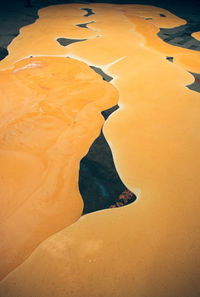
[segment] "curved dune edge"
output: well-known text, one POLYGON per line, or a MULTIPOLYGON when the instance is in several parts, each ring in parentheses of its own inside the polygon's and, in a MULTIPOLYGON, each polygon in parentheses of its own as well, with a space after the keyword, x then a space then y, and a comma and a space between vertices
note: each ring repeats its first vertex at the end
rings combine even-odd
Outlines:
POLYGON ((25 260, 38 245, 42 241, 52 234, 62 229, 77 220, 82 214, 83 204, 78 185, 80 160, 86 155, 93 141, 98 137, 104 120, 101 114, 101 110, 109 108, 116 104, 118 100, 118 94, 115 88, 102 80, 87 64, 70 58, 56 57, 44 57, 39 57, 24 59, 14 65, 13 69, 0 72, 1 87, 0 92, 4 100, 1 107, 0 176, 1 174, 0 187, 1 206, 0 213, 0 236, 1 240, 0 249, 0 277, 2 278, 25 260))
POLYGON ((51 296, 126 296, 143 297, 168 296, 195 297, 199 296, 200 257, 199 184, 200 160, 199 153, 200 95, 184 87, 192 83, 193 77, 186 71, 200 72, 200 53, 190 50, 182 49, 166 44, 156 36, 160 27, 182 26, 185 22, 165 10, 149 6, 129 5, 122 6, 94 4, 90 6, 96 14, 86 18, 96 22, 87 25, 90 30, 73 26, 85 21, 81 5, 69 5, 45 8, 40 11, 40 19, 21 30, 21 38, 16 38, 9 48, 10 55, 1 64, 2 70, 11 67, 14 61, 30 55, 67 55, 84 61, 88 64, 99 66, 115 79, 114 84, 120 94, 120 109, 111 116, 104 127, 104 133, 112 149, 116 166, 122 180, 130 190, 141 195, 135 204, 123 208, 103 211, 85 216, 74 224, 51 237, 42 243, 26 261, 0 283, 0 297, 51 296), (76 38, 87 38, 87 41, 73 44, 67 47, 62 47, 55 41, 57 37, 76 38), (174 64, 167 61, 165 56, 174 56, 174 64), (30 46, 31 37, 35 44, 30 46), (37 34, 40 27, 41 35, 37 34))
POLYGON ((200 31, 196 32, 195 32, 191 34, 192 36, 193 37, 198 40, 200 40, 200 31))

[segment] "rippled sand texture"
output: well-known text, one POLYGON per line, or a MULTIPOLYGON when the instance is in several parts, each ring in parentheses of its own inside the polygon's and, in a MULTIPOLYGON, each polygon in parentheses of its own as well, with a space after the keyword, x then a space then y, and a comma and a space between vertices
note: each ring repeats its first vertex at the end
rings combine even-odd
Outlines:
POLYGON ((87 152, 94 139, 99 135, 104 120, 99 112, 116 104, 118 97, 117 92, 113 86, 103 81, 87 64, 70 58, 50 57, 39 57, 25 59, 17 62, 12 70, 0 71, 0 78, 1 84, 0 89, 2 100, 1 104, 0 169, 1 208, 0 213, 0 234, 1 238, 0 251, 0 272, 1 278, 23 261, 42 240, 75 221, 81 216, 83 204, 79 193, 78 184, 79 162, 87 152))
MULTIPOLYGON (((40 19, 33 24, 22 29, 20 36, 15 39, 9 48, 10 54, 1 64, 2 69, 11 67, 16 60, 31 55, 63 55, 81 59, 90 65, 96 65, 114 78, 114 84, 120 95, 119 103, 120 107, 106 122, 103 130, 112 150, 116 167, 124 184, 139 196, 135 204, 119 209, 105 210, 82 217, 79 221, 43 242, 24 263, 1 282, 0 296, 5 297, 27 296, 48 297, 110 296, 141 297, 200 297, 200 222, 199 218, 200 198, 199 180, 200 170, 200 158, 199 154, 200 144, 199 130, 200 124, 200 95, 186 87, 194 81, 193 77, 188 71, 200 73, 200 53, 168 45, 157 37, 160 27, 169 28, 185 24, 185 21, 162 9, 150 6, 128 5, 119 6, 115 5, 94 4, 90 6, 95 14, 84 18, 84 5, 68 5, 46 8, 39 11, 40 19), (62 48, 56 40, 58 38, 88 39, 62 48), (75 25, 92 21, 88 28, 81 28, 75 25), (166 56, 174 56, 174 63, 167 60, 166 56)), ((87 119, 88 128, 94 123, 87 119)))

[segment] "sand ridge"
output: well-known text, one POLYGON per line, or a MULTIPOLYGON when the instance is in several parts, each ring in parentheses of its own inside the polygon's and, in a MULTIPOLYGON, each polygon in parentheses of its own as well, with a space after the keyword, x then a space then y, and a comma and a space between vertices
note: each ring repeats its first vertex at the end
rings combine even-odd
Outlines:
POLYGON ((72 225, 43 242, 24 263, 1 282, 0 296, 58 296, 129 296, 142 297, 169 296, 196 297, 199 293, 199 278, 200 272, 199 245, 199 190, 198 181, 200 164, 199 151, 200 98, 198 94, 185 87, 193 82, 193 76, 187 71, 200 72, 199 52, 167 45, 156 36, 161 27, 171 28, 185 24, 185 21, 162 9, 150 6, 93 4, 89 6, 95 14, 84 18, 84 5, 74 5, 63 5, 41 9, 39 13, 39 19, 33 24, 22 29, 20 34, 9 47, 9 55, 1 64, 1 69, 11 69, 16 61, 29 56, 67 56, 101 68, 105 72, 115 78, 112 83, 119 92, 119 103, 120 109, 110 116, 103 128, 104 134, 111 148, 117 170, 124 184, 139 197, 135 203, 122 209, 107 210, 85 216, 72 225), (56 38, 88 39, 82 42, 76 42, 66 47, 59 44, 56 38), (93 21, 85 29, 75 25, 86 21, 93 21), (174 63, 168 62, 166 56, 174 56, 174 63))

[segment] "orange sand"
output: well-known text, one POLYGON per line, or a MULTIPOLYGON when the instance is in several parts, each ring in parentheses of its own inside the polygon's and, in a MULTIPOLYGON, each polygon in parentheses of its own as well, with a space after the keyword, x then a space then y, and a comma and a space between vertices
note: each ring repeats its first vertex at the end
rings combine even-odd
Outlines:
MULTIPOLYGON (((88 64, 98 66, 115 78, 114 83, 120 94, 119 104, 121 108, 110 117, 103 130, 112 150, 117 170, 126 186, 138 195, 138 200, 131 205, 120 209, 105 210, 85 216, 76 223, 44 241, 23 264, 2 281, 0 287, 0 296, 5 297, 27 296, 64 297, 94 296, 157 297, 199 297, 200 259, 200 222, 199 218, 200 196, 199 180, 200 170, 200 158, 199 154, 200 144, 199 130, 200 124, 200 95, 186 88, 195 79, 186 71, 200 72, 200 53, 168 45, 158 38, 156 34, 161 26, 168 28, 182 25, 186 22, 162 9, 149 6, 129 5, 120 6, 96 4, 90 6, 96 14, 86 18, 82 16, 85 12, 79 9, 84 5, 69 5, 45 8, 40 11, 40 18, 33 24, 22 29, 20 36, 15 39, 9 48, 10 55, 1 64, 2 69, 11 68, 15 61, 29 55, 67 55, 84 61, 88 64), (88 40, 65 47, 60 46, 56 41, 57 37, 76 38, 88 38, 88 40), (93 20, 96 22, 88 25, 88 29, 77 27, 73 25, 93 20), (174 63, 167 61, 165 56, 174 56, 174 63), (167 17, 160 17, 160 12, 167 17)), ((85 123, 90 127, 92 120, 85 123)))
POLYGON ((3 99, 1 107, 0 176, 0 195, 1 199, 0 222, 0 236, 1 240, 0 249, 0 274, 1 278, 26 259, 39 243, 50 235, 71 224, 81 216, 83 204, 78 187, 79 162, 88 150, 95 138, 99 135, 103 122, 103 118, 100 113, 101 109, 106 109, 116 104, 118 96, 114 87, 106 82, 84 63, 70 58, 50 57, 38 57, 23 60, 15 64, 14 69, 0 72, 1 85, 0 90, 3 99))
POLYGON ((200 40, 200 31, 192 33, 192 35, 195 39, 200 40))

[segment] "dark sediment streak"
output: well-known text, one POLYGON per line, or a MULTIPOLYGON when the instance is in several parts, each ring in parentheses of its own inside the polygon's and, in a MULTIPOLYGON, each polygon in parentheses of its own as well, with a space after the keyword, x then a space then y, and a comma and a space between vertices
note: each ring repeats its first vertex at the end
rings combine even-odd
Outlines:
MULTIPOLYGON (((197 22, 189 19, 187 24, 177 27, 170 29, 161 28, 159 33, 158 34, 159 37, 164 41, 169 44, 180 47, 197 51, 200 51, 200 41, 197 40, 190 35, 195 32, 200 31, 200 22, 197 22)), ((191 85, 185 86, 188 88, 193 91, 200 92, 200 74, 190 72, 194 77, 194 81, 191 85)), ((168 57, 167 55, 166 59, 171 62, 175 62, 174 57, 168 57)))
MULTIPOLYGON (((112 154, 109 146, 101 130, 100 135, 94 142, 90 148, 88 154, 82 159, 80 163, 79 180, 79 189, 83 199, 84 203, 84 209, 83 214, 84 214, 112 207, 119 207, 125 205, 124 201, 119 203, 121 194, 128 189, 125 186, 122 182, 116 170, 113 160, 112 154)), ((113 79, 112 77, 103 72, 101 68, 93 66, 90 66, 94 71, 101 75, 103 79, 109 82, 113 79)), ((120 106, 116 105, 111 108, 101 112, 104 117, 106 121, 110 114, 117 110, 120 106)), ((136 200, 136 196, 130 192, 131 198, 125 203, 128 204, 136 200)))
POLYGON ((161 28, 159 33, 158 34, 158 35, 161 39, 167 43, 172 45, 177 46, 184 48, 200 51, 200 41, 197 40, 190 35, 195 32, 200 31, 200 22, 193 21, 188 19, 188 23, 184 25, 170 29, 161 28))
POLYGON ((92 9, 88 8, 81 8, 81 9, 86 11, 86 14, 83 16, 88 17, 92 15, 95 14, 92 9))
POLYGON ((189 89, 200 93, 200 74, 196 73, 189 72, 194 76, 194 82, 192 84, 187 86, 189 89))
POLYGON ((90 24, 94 23, 94 21, 91 21, 91 22, 80 24, 75 25, 82 28, 84 28, 89 29, 87 25, 90 24))
POLYGON ((75 39, 61 38, 57 38, 57 41, 60 45, 65 47, 73 43, 85 41, 88 39, 75 39))
POLYGON ((110 82, 113 78, 104 72, 101 68, 94 66, 90 66, 90 68, 91 68, 97 73, 102 76, 103 80, 108 81, 106 82, 110 82))

